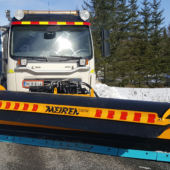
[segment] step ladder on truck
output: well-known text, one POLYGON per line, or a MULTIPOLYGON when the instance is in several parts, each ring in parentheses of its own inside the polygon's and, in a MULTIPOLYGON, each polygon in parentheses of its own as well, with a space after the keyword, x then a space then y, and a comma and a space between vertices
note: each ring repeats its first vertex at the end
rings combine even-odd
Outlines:
MULTIPOLYGON (((170 144, 170 103, 165 103, 99 98, 94 89, 96 77, 94 69, 94 53, 91 29, 91 25, 88 21, 90 15, 88 11, 41 11, 17 10, 13 18, 10 17, 10 11, 6 9, 6 16, 9 21, 9 25, 0 27, 3 32, 1 37, 2 49, 2 64, 0 94, 0 141, 12 142, 16 143, 48 147, 68 149, 127 157, 170 162, 170 144)), ((109 39, 109 31, 102 29, 102 54, 104 58, 110 55, 110 44, 104 40, 109 39)))

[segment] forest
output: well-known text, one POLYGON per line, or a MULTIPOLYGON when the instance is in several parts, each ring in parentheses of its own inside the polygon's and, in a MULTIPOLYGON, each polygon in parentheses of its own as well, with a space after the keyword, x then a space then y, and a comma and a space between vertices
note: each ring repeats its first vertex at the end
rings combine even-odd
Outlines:
POLYGON ((95 61, 95 68, 97 79, 103 83, 113 86, 124 87, 170 87, 170 26, 166 27, 164 26, 163 9, 160 9, 161 4, 161 0, 142 0, 140 7, 137 4, 137 0, 84 0, 82 7, 90 12, 91 16, 90 19, 93 38, 95 61), (110 42, 111 56, 103 58, 101 54, 101 43, 102 45, 101 32, 104 29, 110 31, 110 39, 106 41, 110 42))

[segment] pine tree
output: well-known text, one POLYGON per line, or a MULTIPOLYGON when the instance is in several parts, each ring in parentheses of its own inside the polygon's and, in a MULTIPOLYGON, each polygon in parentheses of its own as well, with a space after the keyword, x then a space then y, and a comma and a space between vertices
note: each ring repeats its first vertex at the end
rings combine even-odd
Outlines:
POLYGON ((129 28, 130 26, 129 30, 131 33, 130 37, 131 39, 136 38, 138 38, 138 36, 140 24, 139 16, 138 11, 139 6, 137 6, 137 0, 131 0, 127 1, 129 2, 129 7, 130 11, 129 18, 129 28))
POLYGON ((150 38, 150 36, 152 29, 151 25, 152 23, 151 16, 152 14, 150 4, 148 1, 149 0, 143 0, 142 5, 143 3, 144 8, 141 8, 141 11, 139 13, 142 18, 142 22, 141 24, 142 28, 141 26, 140 31, 142 34, 142 36, 145 42, 148 42, 150 38))
POLYGON ((163 37, 165 40, 168 36, 166 28, 164 28, 163 33, 163 37))
POLYGON ((168 37, 170 37, 170 24, 168 27, 168 37))
POLYGON ((164 81, 164 75, 163 75, 166 62, 164 64, 164 55, 163 57, 164 52, 164 48, 161 43, 162 42, 164 37, 163 36, 164 27, 162 26, 164 19, 162 16, 164 10, 159 11, 160 6, 161 4, 161 0, 153 0, 153 3, 150 4, 152 8, 152 29, 151 38, 151 42, 153 49, 152 55, 151 68, 151 73, 150 73, 155 80, 156 81, 155 85, 158 86, 161 81, 164 81))
POLYGON ((109 74, 110 79, 114 80, 113 85, 124 86, 126 86, 129 82, 128 74, 130 71, 130 63, 128 59, 128 48, 129 28, 129 11, 130 13, 129 7, 130 6, 126 5, 126 1, 122 0, 117 0, 117 2, 115 4, 116 9, 115 12, 116 23, 113 25, 112 24, 112 28, 114 28, 112 32, 111 41, 110 39, 112 45, 115 44, 112 47, 112 54, 110 58, 110 76, 109 74))
POLYGON ((139 84, 140 87, 144 85, 145 84, 149 85, 149 82, 151 79, 150 73, 151 75, 150 66, 150 61, 152 53, 152 46, 150 42, 152 27, 151 27, 152 22, 151 17, 152 14, 150 4, 148 1, 149 0, 143 0, 142 5, 143 3, 143 7, 144 6, 139 13, 142 18, 142 20, 140 29, 140 33, 142 38, 142 40, 140 43, 140 56, 138 60, 138 61, 140 64, 140 66, 138 70, 139 84))
POLYGON ((167 80, 166 80, 165 84, 166 86, 170 86, 170 77, 169 79, 170 72, 169 67, 170 69, 170 47, 169 49, 170 45, 170 33, 169 35, 170 31, 170 25, 167 29, 165 28, 164 27, 163 34, 163 39, 161 43, 161 45, 163 49, 162 63, 164 63, 163 69, 164 73, 163 76, 164 74, 164 78, 165 76, 167 80))
POLYGON ((129 11, 130 13, 129 7, 130 6, 126 5, 126 1, 124 0, 117 0, 117 18, 116 18, 118 22, 118 26, 119 30, 117 34, 117 40, 123 40, 128 38, 129 36, 128 27, 129 29, 129 11))
POLYGON ((139 33, 140 23, 138 11, 139 6, 137 6, 137 0, 129 0, 129 11, 130 9, 129 16, 129 36, 128 47, 129 45, 128 52, 127 50, 130 66, 129 74, 130 84, 133 85, 138 77, 137 72, 138 67, 140 67, 137 65, 141 63, 138 63, 138 58, 140 54, 139 53, 139 41, 141 40, 140 31, 139 33))
POLYGON ((120 30, 118 19, 117 8, 118 5, 117 0, 108 0, 107 4, 108 4, 110 10, 109 17, 109 25, 108 29, 110 30, 110 37, 109 41, 111 46, 111 55, 105 59, 106 63, 105 66, 107 74, 107 77, 108 81, 106 83, 110 85, 115 85, 114 83, 116 82, 116 78, 119 77, 119 72, 117 66, 118 62, 117 61, 116 50, 119 43, 118 40, 118 33, 120 30))
POLYGON ((152 46, 152 50, 153 50, 151 58, 151 71, 150 75, 155 79, 155 86, 157 86, 162 82, 164 81, 164 77, 163 74, 166 63, 164 63, 164 48, 161 43, 163 39, 163 35, 164 27, 162 27, 163 22, 164 18, 162 18, 162 15, 164 10, 159 11, 160 6, 161 4, 161 0, 160 1, 156 0, 153 0, 153 3, 150 4, 152 8, 152 24, 151 41, 150 39, 152 46))

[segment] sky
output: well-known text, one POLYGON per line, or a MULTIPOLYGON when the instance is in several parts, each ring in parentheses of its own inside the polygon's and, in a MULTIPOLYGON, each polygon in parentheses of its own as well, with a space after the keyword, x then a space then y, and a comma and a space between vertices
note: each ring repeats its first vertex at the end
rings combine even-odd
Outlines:
MULTIPOLYGON (((28 10, 48 10, 48 0, 0 0, 0 25, 4 25, 8 24, 8 22, 6 18, 5 10, 11 10, 11 17, 15 16, 14 15, 14 13, 17 9, 28 10)), ((83 0, 49 0, 49 6, 50 10, 76 10, 76 8, 82 10, 82 8, 83 0)), ((168 27, 168 26, 170 23, 170 0, 162 0, 161 6, 160 10, 164 9, 163 17, 165 17, 164 24, 162 25, 168 27)), ((144 0, 138 0, 138 6, 139 4, 141 8, 142 7, 141 2, 144 0)), ((148 0, 151 2, 154 0, 148 0)))

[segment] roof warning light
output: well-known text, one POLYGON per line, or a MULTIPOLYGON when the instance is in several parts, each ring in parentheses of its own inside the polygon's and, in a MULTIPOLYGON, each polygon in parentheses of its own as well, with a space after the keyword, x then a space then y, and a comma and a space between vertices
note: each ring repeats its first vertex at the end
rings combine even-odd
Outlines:
POLYGON ((24 12, 21 10, 16 10, 14 15, 17 20, 20 20, 24 18, 24 12))
POLYGON ((81 11, 79 11, 79 14, 82 20, 86 21, 87 20, 90 18, 90 14, 89 11, 85 10, 81 11))

